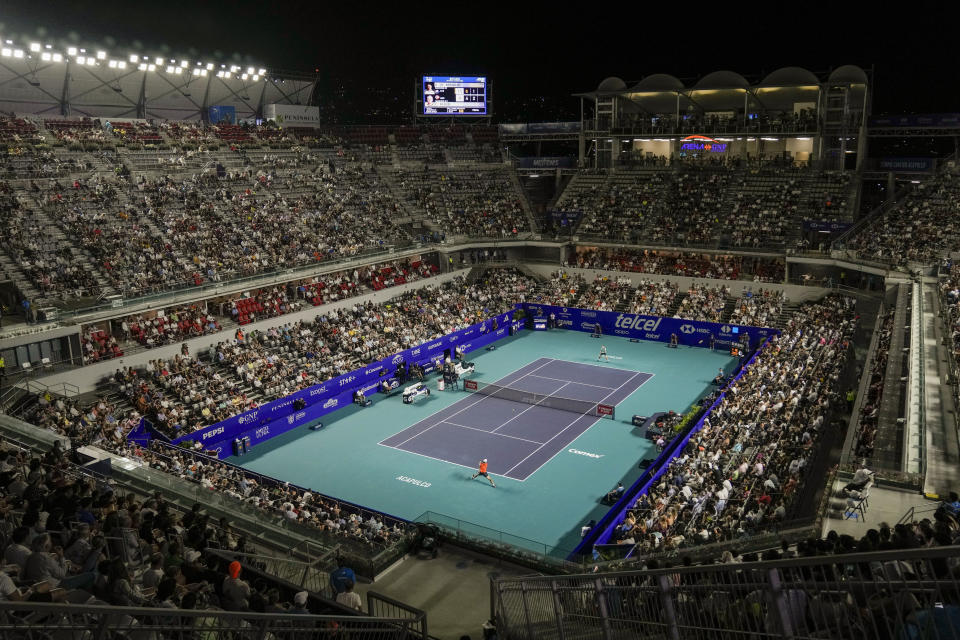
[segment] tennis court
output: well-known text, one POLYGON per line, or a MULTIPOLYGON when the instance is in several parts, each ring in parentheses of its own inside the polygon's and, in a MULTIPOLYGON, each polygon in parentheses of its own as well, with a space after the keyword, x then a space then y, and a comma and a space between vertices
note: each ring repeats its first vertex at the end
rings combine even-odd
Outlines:
POLYGON ((652 378, 654 374, 547 358, 539 358, 490 384, 467 385, 476 387, 476 392, 383 440, 378 444, 429 458, 470 468, 475 467, 479 458, 488 458, 490 472, 495 475, 524 481, 596 423, 606 413, 652 378))

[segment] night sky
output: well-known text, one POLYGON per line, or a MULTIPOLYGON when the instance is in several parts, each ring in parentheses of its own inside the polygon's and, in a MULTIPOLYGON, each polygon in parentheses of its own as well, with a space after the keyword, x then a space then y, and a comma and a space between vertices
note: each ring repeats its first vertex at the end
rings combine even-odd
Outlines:
POLYGON ((254 64, 306 72, 320 69, 319 101, 325 114, 343 120, 395 123, 410 118, 413 79, 420 74, 487 74, 493 85, 496 121, 530 121, 577 118, 580 104, 569 94, 593 89, 605 77, 615 75, 631 82, 656 72, 671 73, 691 84, 696 78, 719 69, 734 69, 753 81, 782 66, 801 66, 817 73, 848 63, 875 68, 873 114, 960 111, 955 35, 948 32, 958 16, 950 3, 912 3, 842 15, 809 3, 718 3, 724 17, 742 11, 746 18, 713 17, 693 3, 662 3, 662 11, 639 2, 637 12, 623 9, 627 3, 522 4, 466 3, 397 2, 384 9, 374 3, 205 1, 99 2, 0 2, 0 33, 58 43, 101 44, 124 55, 131 50, 228 62, 235 52, 254 64), (912 16, 930 14, 925 25, 912 16))

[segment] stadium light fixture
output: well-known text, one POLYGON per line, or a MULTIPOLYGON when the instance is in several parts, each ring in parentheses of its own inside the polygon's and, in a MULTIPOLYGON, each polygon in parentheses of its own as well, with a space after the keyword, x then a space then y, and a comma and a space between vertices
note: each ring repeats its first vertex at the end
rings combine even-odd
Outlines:
POLYGON ((211 71, 214 69, 215 65, 212 63, 207 63, 206 68, 207 71, 211 71))
POLYGON ((260 68, 258 72, 258 75, 262 76, 265 75, 266 71, 264 68, 260 68))
POLYGON ((159 66, 164 64, 164 59, 161 57, 157 57, 155 60, 155 65, 159 66))
POLYGON ((87 66, 96 66, 97 64, 96 60, 92 57, 88 57, 87 60, 87 66))
POLYGON ((180 66, 181 68, 185 68, 188 66, 188 62, 187 60, 183 60, 182 62, 181 60, 180 66))
POLYGON ((19 49, 15 49, 13 53, 15 58, 23 58, 24 56, 24 51, 19 49))
POLYGON ((0 50, 0 56, 7 57, 11 57, 12 55, 12 50, 9 48, 5 47, 1 49, 0 50))
POLYGON ((43 52, 41 55, 41 60, 46 61, 51 61, 52 57, 52 55, 48 52, 43 52))
POLYGON ((248 67, 247 69, 247 73, 248 75, 252 75, 254 74, 254 70, 253 67, 248 67))
POLYGON ((180 74, 182 73, 182 67, 177 67, 174 69, 174 73, 179 75, 180 74))
POLYGON ((233 73, 235 73, 239 71, 240 69, 241 68, 235 65, 232 65, 230 68, 230 72, 233 73))
POLYGON ((72 56, 76 56, 78 53, 78 49, 75 47, 69 47, 67 50, 68 55, 72 56))
POLYGON ((125 69, 127 65, 128 64, 124 61, 118 61, 118 67, 121 69, 125 69))
POLYGON ((138 56, 134 54, 130 54, 129 58, 128 59, 130 63, 134 64, 138 62, 139 61, 139 57, 138 56))
POLYGON ((63 58, 62 54, 58 53, 54 53, 52 56, 52 60, 55 62, 62 62, 63 58))
POLYGON ((29 46, 30 51, 33 52, 40 52, 42 48, 40 43, 31 43, 29 46))
POLYGON ((140 63, 138 67, 138 70, 142 71, 146 71, 147 69, 147 64, 145 63, 140 63))
POLYGON ((255 82, 259 80, 259 75, 256 75, 256 74, 252 76, 252 80, 255 82))
POLYGON ((174 68, 172 65, 168 65, 165 70, 167 72, 165 73, 171 74, 174 72, 174 68))
POLYGON ((241 75, 241 79, 243 80, 247 80, 248 76, 249 75, 245 73, 241 75))
POLYGON ((795 139, 799 141, 809 141, 813 139, 809 137, 799 137, 795 139))
POLYGON ((110 60, 108 64, 108 67, 111 68, 117 68, 117 61, 113 60, 110 60))
POLYGON ((105 60, 107 56, 106 52, 101 50, 97 52, 96 57, 99 60, 105 60))
POLYGON ((766 141, 778 141, 778 138, 772 137, 762 137, 761 140, 766 141))
POLYGON ((156 65, 153 64, 149 64, 148 66, 148 70, 151 71, 155 71, 156 69, 156 65))

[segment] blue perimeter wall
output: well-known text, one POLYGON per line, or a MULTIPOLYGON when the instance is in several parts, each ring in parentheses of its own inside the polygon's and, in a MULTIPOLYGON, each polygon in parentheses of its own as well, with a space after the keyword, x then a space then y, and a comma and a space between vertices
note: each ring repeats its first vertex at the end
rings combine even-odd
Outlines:
MULTIPOLYGON (((446 350, 460 347, 466 354, 508 336, 511 328, 518 330, 523 327, 512 321, 512 310, 425 344, 406 350, 357 370, 326 381, 202 429, 177 438, 171 442, 177 444, 188 440, 201 442, 205 451, 214 452, 221 459, 233 455, 232 444, 234 440, 249 438, 249 446, 254 446, 351 404, 354 392, 359 389, 367 396, 374 395, 383 379, 396 386, 395 370, 398 363, 405 362, 410 366, 420 363, 427 374, 434 369, 446 350), (296 399, 303 399, 307 406, 295 412, 292 405, 296 399), (497 329, 493 329, 495 320, 497 329)), ((140 425, 129 434, 128 439, 144 444, 154 437, 166 438, 150 429, 148 421, 142 420, 140 425)))

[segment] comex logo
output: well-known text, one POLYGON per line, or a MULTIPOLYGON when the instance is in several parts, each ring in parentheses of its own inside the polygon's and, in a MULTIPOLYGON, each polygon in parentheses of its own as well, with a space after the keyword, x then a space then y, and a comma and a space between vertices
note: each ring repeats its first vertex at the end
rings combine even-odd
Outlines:
POLYGON ((680 332, 686 334, 690 334, 694 333, 696 329, 693 325, 687 324, 683 324, 679 329, 680 332))

